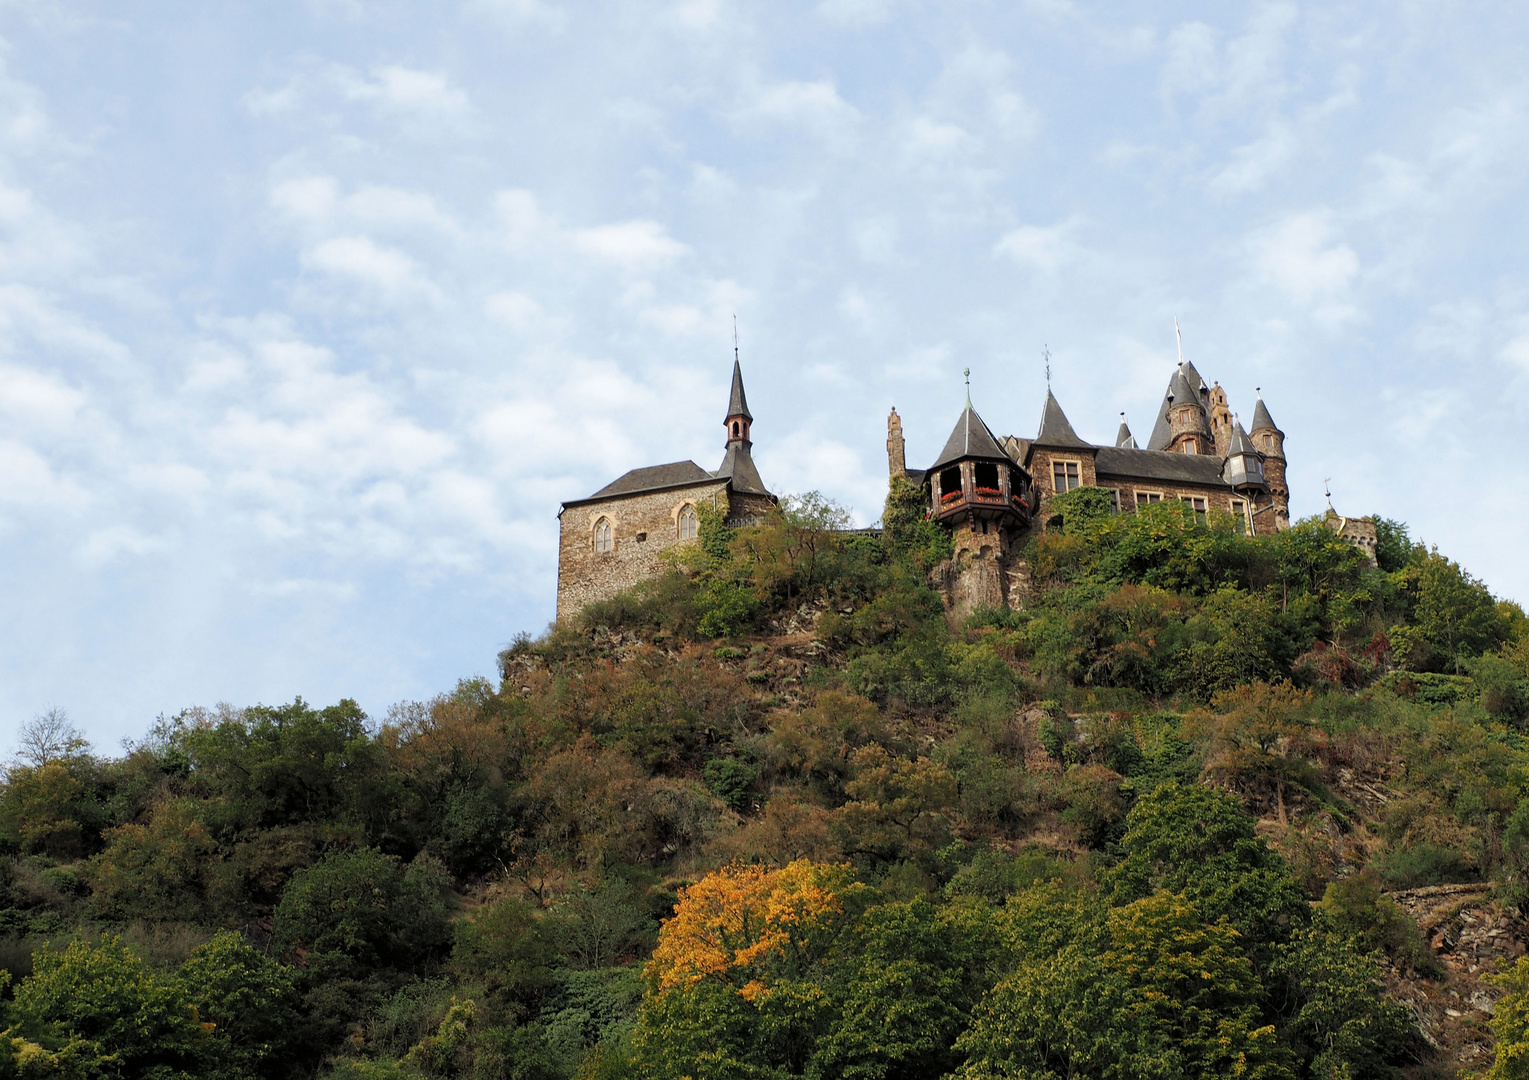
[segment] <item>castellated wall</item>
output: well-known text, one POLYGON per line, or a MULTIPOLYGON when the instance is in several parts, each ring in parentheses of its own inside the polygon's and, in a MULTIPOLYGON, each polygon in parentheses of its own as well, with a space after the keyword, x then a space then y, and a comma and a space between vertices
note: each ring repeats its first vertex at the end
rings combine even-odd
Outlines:
POLYGON ((611 498, 566 508, 561 516, 557 602, 557 619, 570 618, 591 602, 605 599, 663 571, 661 552, 680 542, 678 517, 685 504, 727 506, 727 480, 685 487, 611 498), (609 552, 595 551, 595 525, 602 516, 611 522, 613 546, 609 552))

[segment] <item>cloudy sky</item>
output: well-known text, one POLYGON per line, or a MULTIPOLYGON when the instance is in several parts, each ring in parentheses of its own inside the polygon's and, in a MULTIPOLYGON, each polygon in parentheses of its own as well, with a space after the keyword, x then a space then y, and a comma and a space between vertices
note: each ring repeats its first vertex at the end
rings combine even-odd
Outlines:
POLYGON ((1319 512, 1328 476, 1340 511, 1398 517, 1508 597, 1529 602, 1529 504, 1516 487, 1529 406, 1529 71, 1522 62, 1529 12, 1522 4, 856 1, 568 4, 543 1, 111 3, 45 0, 0 4, 0 734, 47 706, 62 706, 105 749, 188 705, 358 698, 373 715, 483 673, 515 633, 544 629, 554 609, 556 509, 634 466, 688 458, 717 467, 736 312, 762 476, 778 493, 819 489, 875 521, 884 489, 886 409, 905 416, 913 465, 934 456, 959 411, 965 366, 979 411, 1000 434, 1033 435, 1044 394, 1042 349, 1050 346, 1055 390, 1081 435, 1108 440, 1123 409, 1143 435, 1172 368, 1176 315, 1187 355, 1248 416, 1258 385, 1287 436, 1294 513, 1319 512))

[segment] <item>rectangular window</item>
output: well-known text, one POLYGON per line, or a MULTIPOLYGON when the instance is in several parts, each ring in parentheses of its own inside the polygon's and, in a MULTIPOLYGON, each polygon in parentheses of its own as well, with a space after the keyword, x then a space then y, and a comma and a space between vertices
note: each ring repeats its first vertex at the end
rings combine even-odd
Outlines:
POLYGON ((1079 463, 1070 461, 1053 461, 1053 470, 1054 490, 1056 494, 1063 494, 1081 486, 1079 463))
POLYGON ((1206 519, 1207 503, 1205 498, 1197 497, 1186 497, 1181 497, 1183 502, 1192 508, 1198 521, 1204 523, 1206 519))
POLYGON ((1247 503, 1243 500, 1234 499, 1231 502, 1231 510, 1236 524, 1237 532, 1245 534, 1250 531, 1249 526, 1247 503))
POLYGON ((1136 502, 1138 507, 1142 507, 1159 502, 1163 499, 1161 493, 1155 492, 1144 492, 1138 491, 1136 494, 1136 502))
POLYGON ((1110 489, 1111 504, 1113 512, 1118 514, 1121 509, 1120 491, 1117 489, 1110 489))

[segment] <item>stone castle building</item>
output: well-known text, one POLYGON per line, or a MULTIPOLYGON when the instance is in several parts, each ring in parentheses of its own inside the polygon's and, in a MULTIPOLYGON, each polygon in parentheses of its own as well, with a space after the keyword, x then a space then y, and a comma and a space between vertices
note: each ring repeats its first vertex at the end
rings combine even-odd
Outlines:
MULTIPOLYGON (((1226 393, 1181 359, 1173 371, 1146 446, 1139 445, 1123 418, 1114 445, 1095 445, 1079 437, 1049 388, 1035 437, 997 437, 968 401, 940 454, 928 468, 908 468, 901 419, 894 408, 889 416, 887 447, 890 474, 916 484, 927 500, 929 516, 950 531, 956 555, 935 574, 953 613, 1009 605, 1027 580, 1017 553, 1027 532, 1051 522, 1050 499, 1082 486, 1109 490, 1116 512, 1127 513, 1164 501, 1181 501, 1201 517, 1224 512, 1249 534, 1262 535, 1290 528, 1284 435, 1259 396, 1249 431, 1230 410, 1226 393)), ((723 461, 715 472, 686 461, 631 470, 587 498, 565 502, 561 511, 557 612, 560 620, 663 569, 662 551, 698 538, 700 506, 715 508, 733 525, 758 521, 777 501, 763 483, 752 460, 751 424, 740 367, 735 357, 723 461)), ((1336 529, 1374 555, 1374 528, 1364 519, 1343 519, 1336 529)))
POLYGON ((735 358, 730 397, 724 424, 727 432, 724 458, 718 470, 708 472, 690 460, 630 470, 588 497, 563 503, 559 514, 560 536, 556 618, 564 619, 593 602, 612 596, 663 570, 662 551, 675 545, 694 540, 700 535, 698 507, 705 506, 723 513, 728 524, 741 525, 760 519, 778 500, 765 487, 751 456, 751 415, 748 409, 740 365, 735 358))
POLYGON ((1012 590, 1024 580, 1024 569, 1013 557, 1017 543, 1031 526, 1050 522, 1049 500, 1081 486, 1109 490, 1116 511, 1126 513, 1163 501, 1182 501, 1198 515, 1226 512, 1250 534, 1265 534, 1289 528, 1289 493, 1285 483, 1284 433, 1275 425, 1260 395, 1249 432, 1230 411, 1225 391, 1217 384, 1207 384, 1192 364, 1181 360, 1171 377, 1146 447, 1141 447, 1122 418, 1114 445, 1094 445, 1079 437, 1049 388, 1035 438, 996 437, 968 402, 938 459, 927 469, 908 469, 901 419, 893 409, 888 421, 889 472, 920 485, 928 498, 930 515, 950 530, 956 555, 939 573, 949 606, 956 612, 1009 605, 1012 590))

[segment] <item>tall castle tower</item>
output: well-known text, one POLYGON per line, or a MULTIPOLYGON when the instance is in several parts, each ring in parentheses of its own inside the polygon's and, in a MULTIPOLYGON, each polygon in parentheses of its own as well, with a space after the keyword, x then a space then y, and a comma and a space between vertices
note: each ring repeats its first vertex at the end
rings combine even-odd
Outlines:
POLYGON ((1259 392, 1250 433, 1253 448, 1263 457, 1263 472, 1271 493, 1276 530, 1289 529, 1289 494, 1286 478, 1287 461, 1283 449, 1284 434, 1275 424, 1259 392))
POLYGON ((1215 455, 1216 447, 1205 405, 1196 390, 1190 383, 1182 367, 1177 370, 1170 384, 1168 410, 1169 440, 1165 448, 1171 452, 1205 455, 1215 455))

